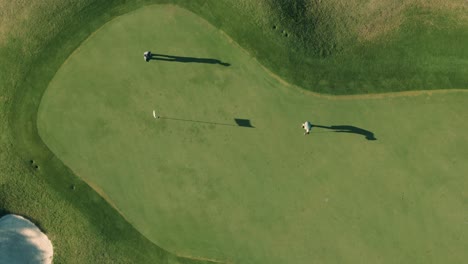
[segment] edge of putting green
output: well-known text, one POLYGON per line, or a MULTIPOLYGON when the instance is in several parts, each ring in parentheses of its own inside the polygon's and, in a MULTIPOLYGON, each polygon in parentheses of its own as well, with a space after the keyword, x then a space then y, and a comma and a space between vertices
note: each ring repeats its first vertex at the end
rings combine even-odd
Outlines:
MULTIPOLYGON (((347 99, 345 100, 352 99, 378 99, 390 97, 414 96, 417 96, 426 94, 430 95, 434 94, 451 92, 468 92, 465 90, 429 90, 425 91, 405 92, 388 93, 369 95, 354 95, 338 96, 326 95, 305 91, 307 93, 311 94, 315 96, 333 100, 338 99, 347 99)), ((274 78, 283 83, 288 87, 294 87, 302 91, 304 91, 301 88, 291 85, 286 82, 279 77, 273 74, 264 67, 262 67, 269 75, 273 75, 274 78)), ((235 41, 233 44, 238 46, 244 52, 249 54, 246 50, 241 48, 235 41)), ((257 65, 261 65, 254 57, 253 59, 257 65)), ((200 19, 203 19, 198 16, 200 19)))
MULTIPOLYGON (((145 3, 137 3, 136 6, 129 4, 125 6, 100 6, 104 11, 98 16, 92 16, 83 24, 70 25, 69 30, 77 34, 62 31, 54 36, 48 48, 55 51, 53 57, 43 53, 32 59, 31 65, 36 66, 27 71, 28 78, 24 78, 16 85, 25 89, 17 89, 13 94, 13 98, 10 110, 7 114, 10 125, 9 132, 13 135, 14 145, 13 153, 26 164, 33 158, 36 163, 41 164, 41 170, 31 172, 36 176, 40 178, 57 194, 83 214, 85 218, 93 222, 96 230, 92 231, 112 240, 122 240, 113 234, 112 225, 107 224, 103 219, 111 219, 112 223, 123 228, 124 234, 121 234, 124 239, 136 240, 141 245, 148 256, 143 257, 155 263, 217 263, 221 261, 194 256, 182 256, 164 249, 150 241, 137 230, 100 193, 72 171, 58 158, 40 138, 37 128, 37 113, 43 95, 56 73, 73 53, 91 36, 106 24, 123 15, 145 7, 145 3), (81 192, 69 192, 70 183, 74 185, 81 192)), ((8 209, 0 211, 4 214, 16 212, 8 209)), ((22 213, 29 219, 33 219, 30 215, 22 213)), ((54 244, 54 239, 50 238, 54 244)))
MULTIPOLYGON (((95 35, 101 31, 107 24, 114 22, 119 19, 128 14, 139 11, 139 9, 148 7, 149 6, 170 6, 182 9, 194 15, 204 22, 216 28, 220 34, 224 36, 228 41, 243 52, 251 57, 267 74, 271 76, 279 82, 286 86, 297 90, 304 94, 308 94, 319 98, 323 98, 331 100, 349 100, 372 99, 397 98, 400 97, 409 97, 425 95, 433 95, 451 93, 468 93, 468 89, 458 88, 436 89, 428 89, 414 90, 389 92, 362 94, 346 94, 340 95, 316 92, 315 91, 307 90, 299 86, 292 84, 273 72, 242 46, 237 42, 231 38, 228 34, 211 23, 203 17, 189 9, 183 6, 171 3, 164 4, 152 4, 140 7, 126 13, 121 14, 104 23, 81 42, 79 46, 74 50, 68 56, 59 67, 56 71, 68 62, 69 58, 79 51, 81 46, 90 40, 95 35)), ((49 83, 53 80, 51 79, 49 83)))
MULTIPOLYGON (((19 111, 12 111, 10 115, 10 122, 13 128, 12 130, 19 133, 15 137, 17 149, 14 150, 17 155, 26 159, 28 155, 33 156, 44 153, 46 154, 42 157, 37 158, 42 162, 51 162, 52 166, 45 166, 39 175, 44 176, 49 172, 64 176, 67 180, 71 180, 75 181, 82 178, 76 176, 56 157, 51 153, 49 148, 44 143, 37 133, 36 116, 38 111, 27 111, 28 107, 32 109, 37 109, 44 92, 55 73, 66 61, 58 62, 63 57, 68 58, 70 55, 69 51, 82 44, 83 35, 96 25, 92 23, 99 23, 105 20, 104 24, 114 19, 113 14, 117 13, 117 17, 128 12, 121 9, 115 8, 110 11, 111 17, 104 17, 110 13, 103 13, 101 17, 95 18, 88 22, 91 25, 83 29, 73 28, 80 35, 77 40, 65 37, 62 32, 58 34, 59 43, 65 43, 66 47, 62 49, 57 47, 57 43, 53 48, 57 49, 57 55, 53 58, 48 58, 44 55, 40 55, 36 60, 38 65, 44 66, 44 68, 39 70, 31 70, 28 80, 24 80, 17 87, 27 87, 22 91, 16 91, 14 101, 16 104, 11 108, 19 111), (48 82, 40 81, 36 85, 35 81, 41 79, 42 73, 50 77, 48 82), (17 102, 25 102, 24 105, 17 102), (49 65, 49 60, 53 62, 49 65), (19 122, 17 118, 21 119, 19 122)), ((64 196, 67 196, 66 200, 71 201, 76 198, 68 197, 64 192, 61 184, 68 182, 56 176, 47 176, 44 177, 49 184, 51 186, 64 196)), ((409 96, 430 93, 439 93, 433 90, 427 91, 405 92, 401 92, 377 95, 360 95, 366 98, 380 98, 383 96, 409 96)), ((317 96, 326 97, 332 99, 358 99, 352 95, 346 96, 332 96, 313 93, 317 96)), ((86 206, 86 202, 78 205, 82 212, 87 212, 86 206)), ((440 92, 452 92, 456 90, 444 90, 440 92)))

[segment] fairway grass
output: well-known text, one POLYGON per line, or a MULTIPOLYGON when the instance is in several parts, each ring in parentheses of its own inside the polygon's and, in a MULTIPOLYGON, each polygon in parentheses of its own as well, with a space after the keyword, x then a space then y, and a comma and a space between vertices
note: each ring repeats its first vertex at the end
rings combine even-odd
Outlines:
POLYGON ((405 97, 359 98, 328 98, 317 96, 286 83, 262 67, 255 59, 219 30, 189 11, 173 6, 149 6, 119 17, 106 24, 88 39, 68 58, 52 80, 41 101, 37 119, 39 134, 50 149, 74 173, 96 188, 137 230, 154 243, 177 255, 239 263, 459 263, 468 258, 467 243, 463 238, 468 235, 466 210, 468 183, 464 174, 468 169, 468 138, 465 134, 468 129, 468 94, 464 92, 428 93, 405 97), (179 61, 150 60, 147 64, 142 58, 146 49, 158 54, 177 56, 179 61), (320 127, 314 127, 310 135, 304 136, 300 124, 307 120, 320 127), (248 119, 253 127, 238 126, 234 119, 248 119), (366 140, 365 133, 372 133, 376 140, 366 140), (153 108, 161 118, 153 119, 153 108), (217 60, 231 65, 222 66, 217 60))

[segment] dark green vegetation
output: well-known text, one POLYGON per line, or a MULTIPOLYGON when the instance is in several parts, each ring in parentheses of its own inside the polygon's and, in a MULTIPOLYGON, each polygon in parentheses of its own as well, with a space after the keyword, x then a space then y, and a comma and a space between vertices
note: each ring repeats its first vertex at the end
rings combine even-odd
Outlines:
MULTIPOLYGON (((145 4, 172 2, 185 6, 225 31, 264 64, 286 79, 308 89, 335 94, 409 89, 466 88, 466 8, 463 1, 431 1, 427 4, 415 4, 419 1, 407 1, 403 8, 388 8, 389 0, 376 7, 362 5, 360 1, 324 1, 319 5, 312 6, 309 13, 298 12, 291 5, 265 1, 100 1, 76 1, 72 4, 62 1, 2 1, 0 8, 0 213, 13 212, 29 217, 44 229, 54 243, 56 263, 153 262, 185 262, 159 249, 139 234, 97 194, 88 187, 56 158, 42 142, 37 133, 36 116, 42 94, 58 69, 70 54, 93 32, 116 16, 129 12, 145 4), (327 67, 331 70, 318 75, 316 65, 327 67), (386 16, 395 20, 379 19, 386 10, 394 10, 386 16), (30 163, 31 158, 40 166, 38 171, 30 163), (338 70, 343 61, 350 63, 338 70), (306 26, 311 21, 318 26, 312 27, 306 26), (349 79, 353 79, 355 83, 349 86, 349 79), (314 29, 306 32, 300 29, 314 29)), ((462 213, 460 201, 466 201, 466 184, 456 177, 450 177, 438 193, 423 193, 428 197, 434 197, 434 204, 452 204, 438 209, 455 218, 450 236, 460 244, 440 245, 433 241, 415 237, 407 243, 415 244, 427 243, 428 247, 421 246, 408 262, 428 260, 436 248, 445 263, 463 261, 463 228, 459 221, 462 213), (437 198, 446 197, 443 203, 437 198), (451 253, 445 256, 442 251, 451 253)), ((438 119, 434 124, 421 124, 415 137, 428 142, 463 133, 455 128, 464 128, 455 123, 443 131, 434 130, 426 136, 421 136, 428 127, 446 125, 438 119)), ((456 144, 449 145, 439 155, 452 156, 454 151, 461 157, 466 157, 464 153, 466 138, 455 138, 456 144)), ((432 230, 426 222, 410 223, 405 231, 411 233, 411 227, 420 226, 432 237, 442 229, 432 230)), ((437 183, 436 175, 447 175, 448 163, 422 183, 429 185, 437 183)), ((437 106, 449 105, 464 98, 442 97, 437 106)), ((404 249, 394 251, 397 256, 404 250, 408 256, 415 252, 404 249)), ((401 155, 411 155, 411 149, 402 149, 401 155)), ((415 130, 406 127, 408 138, 415 130)), ((412 113, 412 105, 408 105, 405 114, 412 113)), ((421 179, 417 179, 408 186, 417 186, 421 179)), ((346 244, 336 241, 345 252, 346 244)), ((456 111, 445 112, 450 119, 456 111)), ((404 208, 418 205, 410 201, 404 208)), ((422 112, 432 113, 428 105, 422 112)), ((446 223, 438 218, 426 220, 446 223)), ((377 229, 366 234, 373 237, 377 229)), ((460 161, 453 159, 454 164, 460 161)))
POLYGON ((286 80, 308 90, 331 94, 348 94, 430 89, 467 88, 468 80, 468 3, 461 1, 428 0, 379 1, 341 0, 325 1, 295 0, 270 0, 256 1, 242 0, 233 5, 225 3, 230 1, 192 1, 190 8, 226 32, 245 48, 265 66, 286 80), (202 8, 198 7, 198 2, 205 2, 202 8), (217 10, 232 10, 220 14, 217 10))

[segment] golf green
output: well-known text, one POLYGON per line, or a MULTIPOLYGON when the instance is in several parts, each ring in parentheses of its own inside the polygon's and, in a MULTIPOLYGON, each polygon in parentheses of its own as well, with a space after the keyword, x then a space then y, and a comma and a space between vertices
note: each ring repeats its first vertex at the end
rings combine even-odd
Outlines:
POLYGON ((197 16, 183 9, 168 5, 146 7, 120 17, 106 24, 79 47, 59 70, 43 96, 38 115, 38 127, 40 135, 49 148, 72 170, 102 194, 138 230, 156 244, 179 255, 238 263, 411 263, 462 263, 468 256, 466 237, 468 233, 468 182, 465 175, 468 170, 468 111, 468 92, 412 93, 373 97, 326 97, 313 94, 287 84, 271 74, 227 36, 197 16), (305 135, 301 125, 307 119, 315 125, 309 135, 305 135), (142 53, 147 50, 159 55, 149 62, 144 61, 142 53), (161 118, 153 118, 153 109, 161 118))

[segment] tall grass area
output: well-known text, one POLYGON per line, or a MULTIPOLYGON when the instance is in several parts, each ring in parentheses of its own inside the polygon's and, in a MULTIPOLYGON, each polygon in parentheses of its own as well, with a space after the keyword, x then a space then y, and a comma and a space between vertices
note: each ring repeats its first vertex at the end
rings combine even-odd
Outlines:
POLYGON ((140 234, 97 193, 66 167, 43 143, 37 133, 36 114, 43 93, 57 70, 71 53, 93 32, 113 18, 147 4, 158 3, 175 3, 192 10, 223 30, 268 68, 285 79, 306 89, 332 94, 344 94, 424 89, 466 88, 468 84, 468 23, 466 17, 466 2, 462 0, 421 2, 417 1, 405 1, 401 7, 388 0, 375 6, 366 1, 221 0, 136 0, 132 1, 116 0, 99 1, 81 0, 70 2, 57 0, 23 1, 0 0, 0 214, 13 213, 24 215, 40 226, 51 239, 54 246, 56 263, 190 263, 194 261, 177 257, 157 247, 140 234), (31 159, 40 169, 32 167, 31 159))
POLYGON ((375 1, 354 0, 350 1, 340 0, 321 1, 317 0, 280 0, 198 1, 183 4, 225 31, 245 48, 265 66, 288 81, 308 90, 330 94, 380 93, 393 91, 462 88, 468 88, 468 5, 464 0, 437 0, 423 1, 415 0, 393 1, 389 0, 375 1))

